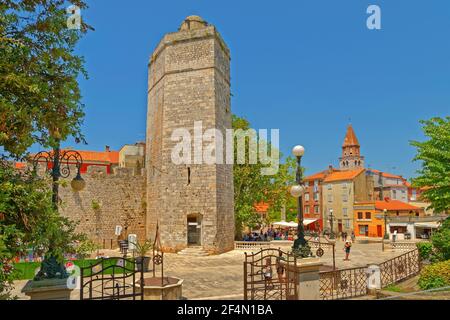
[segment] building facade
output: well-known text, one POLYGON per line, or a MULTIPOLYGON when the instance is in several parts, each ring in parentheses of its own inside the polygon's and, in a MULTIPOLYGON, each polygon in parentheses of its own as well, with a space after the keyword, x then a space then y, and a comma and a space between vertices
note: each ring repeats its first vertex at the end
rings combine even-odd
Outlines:
POLYGON ((372 177, 366 174, 365 169, 360 169, 340 171, 330 174, 324 179, 322 188, 323 192, 323 218, 327 223, 328 228, 331 228, 331 216, 333 221, 333 232, 337 233, 342 232, 351 233, 353 230, 354 210, 353 206, 355 202, 372 201, 373 194, 373 190, 371 181, 372 177))
POLYGON ((145 166, 145 142, 138 142, 134 144, 127 144, 123 146, 119 151, 119 166, 125 168, 131 168, 139 170, 145 166))

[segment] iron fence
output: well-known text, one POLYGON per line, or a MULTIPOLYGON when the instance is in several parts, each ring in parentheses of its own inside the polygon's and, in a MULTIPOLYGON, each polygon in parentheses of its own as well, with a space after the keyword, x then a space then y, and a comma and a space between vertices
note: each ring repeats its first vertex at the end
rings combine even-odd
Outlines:
POLYGON ((143 287, 144 283, 143 262, 138 263, 135 259, 119 258, 101 258, 95 264, 80 268, 81 275, 80 284, 80 300, 143 300, 143 287))
POLYGON ((381 286, 384 287, 398 282, 402 280, 406 279, 419 273, 420 269, 420 259, 418 250, 414 249, 399 256, 384 262, 379 265, 380 269, 381 277, 381 286))
POLYGON ((323 272, 320 273, 320 286, 319 290, 321 299, 326 300, 344 299, 367 295, 367 276, 365 267, 358 267, 354 268, 333 271, 323 272))
POLYGON ((414 250, 417 247, 415 242, 399 242, 395 241, 397 242, 391 242, 390 244, 393 250, 408 251, 414 250))

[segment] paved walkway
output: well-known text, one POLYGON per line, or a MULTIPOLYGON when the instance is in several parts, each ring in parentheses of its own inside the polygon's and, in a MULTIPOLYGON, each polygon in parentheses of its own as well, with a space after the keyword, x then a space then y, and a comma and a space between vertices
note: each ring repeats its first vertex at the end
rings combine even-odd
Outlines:
MULTIPOLYGON (((221 255, 200 257, 171 254, 164 254, 165 259, 164 264, 166 276, 175 276, 184 279, 183 288, 183 296, 189 299, 243 299, 243 271, 244 251, 235 250, 221 255)), ((348 268, 380 263, 403 253, 400 251, 389 251, 382 252, 380 243, 359 244, 355 243, 352 247, 350 261, 343 261, 344 257, 343 242, 339 240, 336 245, 336 264, 337 268, 348 268)), ((324 255, 321 259, 324 263, 324 270, 330 270, 332 266, 332 253, 326 250, 324 255)), ((28 298, 19 292, 25 284, 26 281, 15 281, 15 292, 20 298, 25 299, 28 298)), ((71 299, 79 299, 79 293, 74 291, 71 299)), ((112 255, 118 252, 104 253, 112 255)))

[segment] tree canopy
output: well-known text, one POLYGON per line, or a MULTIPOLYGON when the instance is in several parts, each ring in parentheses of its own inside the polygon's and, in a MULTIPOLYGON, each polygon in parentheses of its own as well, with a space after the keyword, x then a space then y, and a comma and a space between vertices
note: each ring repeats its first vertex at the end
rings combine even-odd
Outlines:
MULTIPOLYGON (((244 227, 255 228, 263 222, 260 216, 255 209, 255 204, 262 202, 269 204, 269 220, 280 219, 280 213, 283 206, 286 206, 288 213, 291 213, 293 204, 288 187, 295 183, 295 160, 288 157, 280 166, 278 172, 274 175, 266 175, 262 174, 261 169, 266 166, 259 161, 254 164, 249 161, 251 151, 249 147, 249 139, 247 139, 246 150, 247 157, 244 164, 239 164, 236 160, 234 166, 234 193, 236 232, 236 238, 239 239, 244 227)), ((246 130, 250 129, 250 125, 248 121, 235 115, 233 117, 233 130, 239 129, 246 130)), ((257 142, 267 143, 270 151, 271 145, 267 142, 261 141, 259 136, 255 136, 257 142)), ((234 150, 236 158, 236 140, 234 150)))
POLYGON ((422 198, 430 202, 431 208, 438 212, 448 212, 450 209, 450 117, 448 116, 445 118, 434 118, 422 121, 424 134, 429 138, 424 142, 412 141, 411 144, 417 148, 417 154, 414 159, 416 161, 421 161, 421 168, 418 172, 420 175, 412 180, 414 186, 423 188, 422 198))
POLYGON ((0 5, 0 144, 8 155, 15 158, 21 158, 32 144, 38 143, 44 147, 56 147, 60 141, 72 136, 78 142, 83 142, 84 138, 80 130, 84 114, 80 91, 77 80, 79 76, 87 77, 83 58, 75 53, 75 46, 79 40, 91 27, 81 21, 80 29, 69 29, 67 21, 69 16, 66 10, 69 5, 75 5, 82 9, 86 8, 85 2, 81 0, 3 0, 0 5))

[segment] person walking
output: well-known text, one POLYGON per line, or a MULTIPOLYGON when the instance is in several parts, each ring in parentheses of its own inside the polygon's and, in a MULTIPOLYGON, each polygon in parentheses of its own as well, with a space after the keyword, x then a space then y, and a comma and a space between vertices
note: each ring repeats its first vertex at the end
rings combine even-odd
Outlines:
POLYGON ((355 234, 353 230, 352 229, 351 238, 352 242, 356 241, 355 240, 355 234))
POLYGON ((346 240, 344 248, 345 253, 345 257, 344 261, 349 261, 349 256, 352 244, 351 241, 347 240, 346 240))

